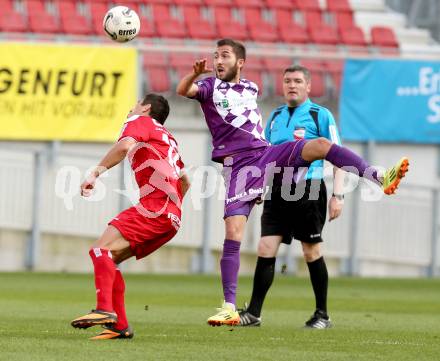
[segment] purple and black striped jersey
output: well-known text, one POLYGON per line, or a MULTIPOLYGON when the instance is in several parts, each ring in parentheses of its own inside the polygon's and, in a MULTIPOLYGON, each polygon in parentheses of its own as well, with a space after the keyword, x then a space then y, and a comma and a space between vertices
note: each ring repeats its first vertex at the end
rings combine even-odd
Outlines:
POLYGON ((238 153, 268 146, 268 142, 265 140, 261 114, 257 104, 258 86, 254 83, 245 79, 240 79, 240 83, 232 83, 226 82, 214 77, 209 77, 196 82, 199 89, 195 97, 200 103, 205 116, 206 121, 213 138, 213 148, 212 159, 217 162, 221 162, 227 156, 238 153))

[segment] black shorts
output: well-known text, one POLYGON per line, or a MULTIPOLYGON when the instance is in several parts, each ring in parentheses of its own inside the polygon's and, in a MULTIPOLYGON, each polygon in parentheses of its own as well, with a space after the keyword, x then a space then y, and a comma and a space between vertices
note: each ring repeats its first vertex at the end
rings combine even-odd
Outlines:
MULTIPOLYGON (((261 219, 261 236, 266 236, 281 235, 283 238, 282 242, 286 244, 290 244, 293 238, 306 243, 313 243, 322 242, 321 233, 326 219, 327 207, 327 193, 324 181, 314 185, 315 189, 319 189, 319 196, 314 199, 310 200, 310 189, 312 182, 308 180, 305 186, 304 196, 298 200, 294 201, 289 201, 282 198, 281 193, 281 188, 272 188, 271 199, 264 201, 264 207, 261 219)), ((290 194, 294 195, 295 186, 292 186, 290 194)))

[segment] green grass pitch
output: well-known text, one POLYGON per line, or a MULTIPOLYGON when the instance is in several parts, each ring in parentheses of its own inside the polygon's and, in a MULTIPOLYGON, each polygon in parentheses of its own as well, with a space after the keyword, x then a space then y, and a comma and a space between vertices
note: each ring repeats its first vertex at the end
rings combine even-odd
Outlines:
MULTIPOLYGON (((305 330, 300 327, 311 314, 314 307, 311 286, 307 279, 277 275, 265 305, 262 328, 213 328, 207 325, 206 320, 221 302, 221 284, 218 276, 125 275, 127 286, 126 300, 128 317, 135 331, 135 338, 131 340, 91 341, 87 340, 101 329, 76 330, 70 326, 70 320, 87 312, 94 307, 93 275, 0 273, 0 360, 45 360, 92 360, 192 360, 269 360, 273 361, 292 360, 440 360, 440 280, 330 279, 329 308, 335 327, 329 330, 305 330)), ((251 291, 251 277, 242 277, 239 283, 239 304, 248 299, 251 291)))

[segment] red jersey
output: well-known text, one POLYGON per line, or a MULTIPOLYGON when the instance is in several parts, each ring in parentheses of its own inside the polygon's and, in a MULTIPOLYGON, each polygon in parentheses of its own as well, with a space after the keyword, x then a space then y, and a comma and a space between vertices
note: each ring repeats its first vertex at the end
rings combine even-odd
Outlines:
POLYGON ((149 211, 162 213, 166 210, 171 209, 180 211, 182 199, 182 191, 179 178, 184 165, 178 152, 177 143, 171 133, 161 124, 151 117, 135 115, 129 118, 124 125, 118 140, 129 137, 137 141, 136 147, 127 154, 140 191, 140 203, 149 211))

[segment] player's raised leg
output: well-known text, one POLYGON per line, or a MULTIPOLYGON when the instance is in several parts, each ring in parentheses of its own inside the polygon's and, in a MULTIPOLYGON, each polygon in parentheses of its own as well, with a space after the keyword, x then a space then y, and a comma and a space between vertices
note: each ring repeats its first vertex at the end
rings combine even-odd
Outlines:
POLYGON ((231 325, 235 325, 239 324, 240 320, 239 314, 236 310, 236 294, 238 275, 240 263, 240 246, 244 231, 247 218, 245 215, 236 215, 225 218, 225 225, 226 237, 224 242, 222 258, 220 262, 222 283, 224 296, 224 302, 221 308, 219 308, 217 313, 209 318, 207 322, 212 326, 231 325))
POLYGON ((116 265, 113 259, 112 252, 119 252, 125 254, 130 254, 130 245, 128 241, 124 239, 118 230, 110 224, 98 241, 93 245, 89 252, 91 258, 94 266, 95 283, 97 300, 96 309, 85 315, 77 318, 70 323, 74 328, 86 328, 97 325, 108 325, 118 323, 118 318, 113 303, 113 291, 116 275, 116 265))
POLYGON ((318 138, 306 142, 301 153, 302 158, 307 162, 311 162, 320 159, 325 159, 337 167, 342 168, 347 171, 351 172, 375 182, 381 186, 385 194, 394 194, 399 185, 401 180, 405 175, 408 170, 409 162, 408 158, 403 157, 393 166, 388 169, 385 173, 381 174, 378 170, 371 166, 362 158, 347 148, 338 145, 331 142, 324 138, 318 138))

